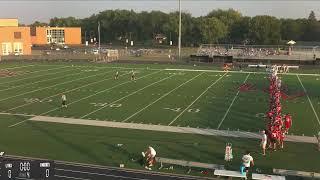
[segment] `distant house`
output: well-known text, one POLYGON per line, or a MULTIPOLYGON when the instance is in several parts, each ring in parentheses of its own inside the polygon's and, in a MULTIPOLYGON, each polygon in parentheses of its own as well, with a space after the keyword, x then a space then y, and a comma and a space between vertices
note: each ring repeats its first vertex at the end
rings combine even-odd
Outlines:
POLYGON ((162 44, 166 41, 167 37, 165 35, 161 34, 156 34, 154 38, 155 42, 161 44, 162 44))

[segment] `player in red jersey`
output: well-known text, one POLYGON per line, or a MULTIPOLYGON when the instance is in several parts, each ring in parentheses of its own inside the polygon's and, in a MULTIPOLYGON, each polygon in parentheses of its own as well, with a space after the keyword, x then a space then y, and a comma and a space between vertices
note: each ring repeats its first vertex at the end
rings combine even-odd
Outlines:
POLYGON ((285 118, 284 124, 285 126, 285 132, 288 133, 288 130, 291 128, 292 124, 292 118, 290 114, 286 114, 284 118, 285 118))

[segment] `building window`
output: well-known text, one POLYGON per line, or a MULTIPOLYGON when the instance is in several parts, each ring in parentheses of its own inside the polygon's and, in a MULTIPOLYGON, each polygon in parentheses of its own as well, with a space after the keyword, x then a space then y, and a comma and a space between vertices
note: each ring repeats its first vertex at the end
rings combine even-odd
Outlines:
POLYGON ((17 55, 22 55, 23 53, 23 44, 20 42, 15 42, 14 45, 14 54, 17 55))
POLYGON ((14 32, 14 39, 21 39, 21 32, 14 32))
POLYGON ((64 36, 65 34, 64 29, 50 29, 52 30, 47 30, 47 42, 48 44, 52 43, 63 44, 65 43, 64 36))
POLYGON ((12 50, 11 43, 2 43, 2 55, 8 55, 12 53, 12 50))
POLYGON ((32 26, 30 28, 30 35, 32 36, 36 36, 37 32, 36 34, 36 27, 32 26))

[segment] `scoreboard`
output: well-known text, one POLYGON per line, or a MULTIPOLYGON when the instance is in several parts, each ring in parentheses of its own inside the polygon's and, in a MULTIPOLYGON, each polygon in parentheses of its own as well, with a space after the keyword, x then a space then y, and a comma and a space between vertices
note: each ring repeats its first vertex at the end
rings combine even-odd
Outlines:
POLYGON ((26 159, 21 160, 6 158, 1 158, 0 161, 0 179, 3 180, 26 179, 25 180, 31 179, 36 180, 53 180, 54 178, 54 161, 44 160, 24 160, 26 159))

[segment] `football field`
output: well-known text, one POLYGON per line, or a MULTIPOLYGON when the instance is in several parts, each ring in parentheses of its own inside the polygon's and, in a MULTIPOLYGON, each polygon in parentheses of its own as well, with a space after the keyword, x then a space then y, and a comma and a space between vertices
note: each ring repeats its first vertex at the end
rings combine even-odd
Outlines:
MULTIPOLYGON (((139 164, 132 161, 146 146, 151 145, 156 148, 159 156, 171 158, 219 164, 223 164, 229 169, 237 170, 241 156, 247 148, 252 150, 258 167, 265 173, 271 173, 273 168, 293 169, 318 172, 317 165, 320 161, 316 147, 311 143, 299 143, 287 142, 283 151, 269 152, 267 158, 260 155, 257 139, 211 136, 206 136, 195 134, 150 131, 125 128, 99 127, 85 126, 77 124, 62 124, 67 118, 74 119, 81 119, 94 122, 122 122, 128 125, 161 125, 162 129, 171 128, 182 129, 187 127, 204 129, 257 132, 265 127, 264 115, 268 108, 268 94, 266 90, 268 83, 264 69, 246 69, 242 71, 222 72, 219 67, 209 66, 197 66, 154 64, 119 64, 61 63, 14 63, 1 63, 0 92, 0 150, 5 151, 9 154, 97 164, 117 166, 122 163, 131 168, 142 168, 139 164), (234 161, 226 164, 224 160, 224 149, 226 143, 233 143, 234 161), (57 119, 55 123, 32 121, 33 117, 57 119), (61 108, 61 94, 66 94, 68 107, 61 108), (119 78, 114 80, 114 75, 119 70, 119 78), (135 80, 131 80, 132 71, 135 71, 135 80), (302 153, 309 156, 301 156, 302 153)), ((291 113, 293 117, 293 126, 289 134, 309 137, 314 136, 320 129, 319 117, 320 113, 320 71, 313 69, 302 69, 286 75, 281 75, 283 86, 283 111, 291 113)))
MULTIPOLYGON (((268 82, 267 76, 263 71, 255 72, 223 72, 213 68, 208 70, 184 69, 180 70, 171 65, 149 65, 107 64, 100 65, 90 64, 76 64, 58 63, 54 64, 36 63, 2 64, 2 69, 6 69, 15 75, 0 77, 0 109, 1 113, 28 115, 35 115, 107 121, 186 127, 194 127, 214 129, 223 129, 256 132, 264 128, 264 115, 268 108, 269 97, 267 92, 268 82), (61 108, 61 94, 66 94, 68 108, 61 108), (114 80, 115 71, 119 71, 119 79, 114 80), (135 80, 130 80, 133 70, 135 74, 135 80)), ((293 118, 293 125, 290 134, 312 136, 320 130, 320 97, 319 93, 320 87, 319 74, 300 74, 281 75, 283 91, 283 112, 291 113, 293 118)), ((13 123, 10 127, 19 126, 20 124, 13 123)))

